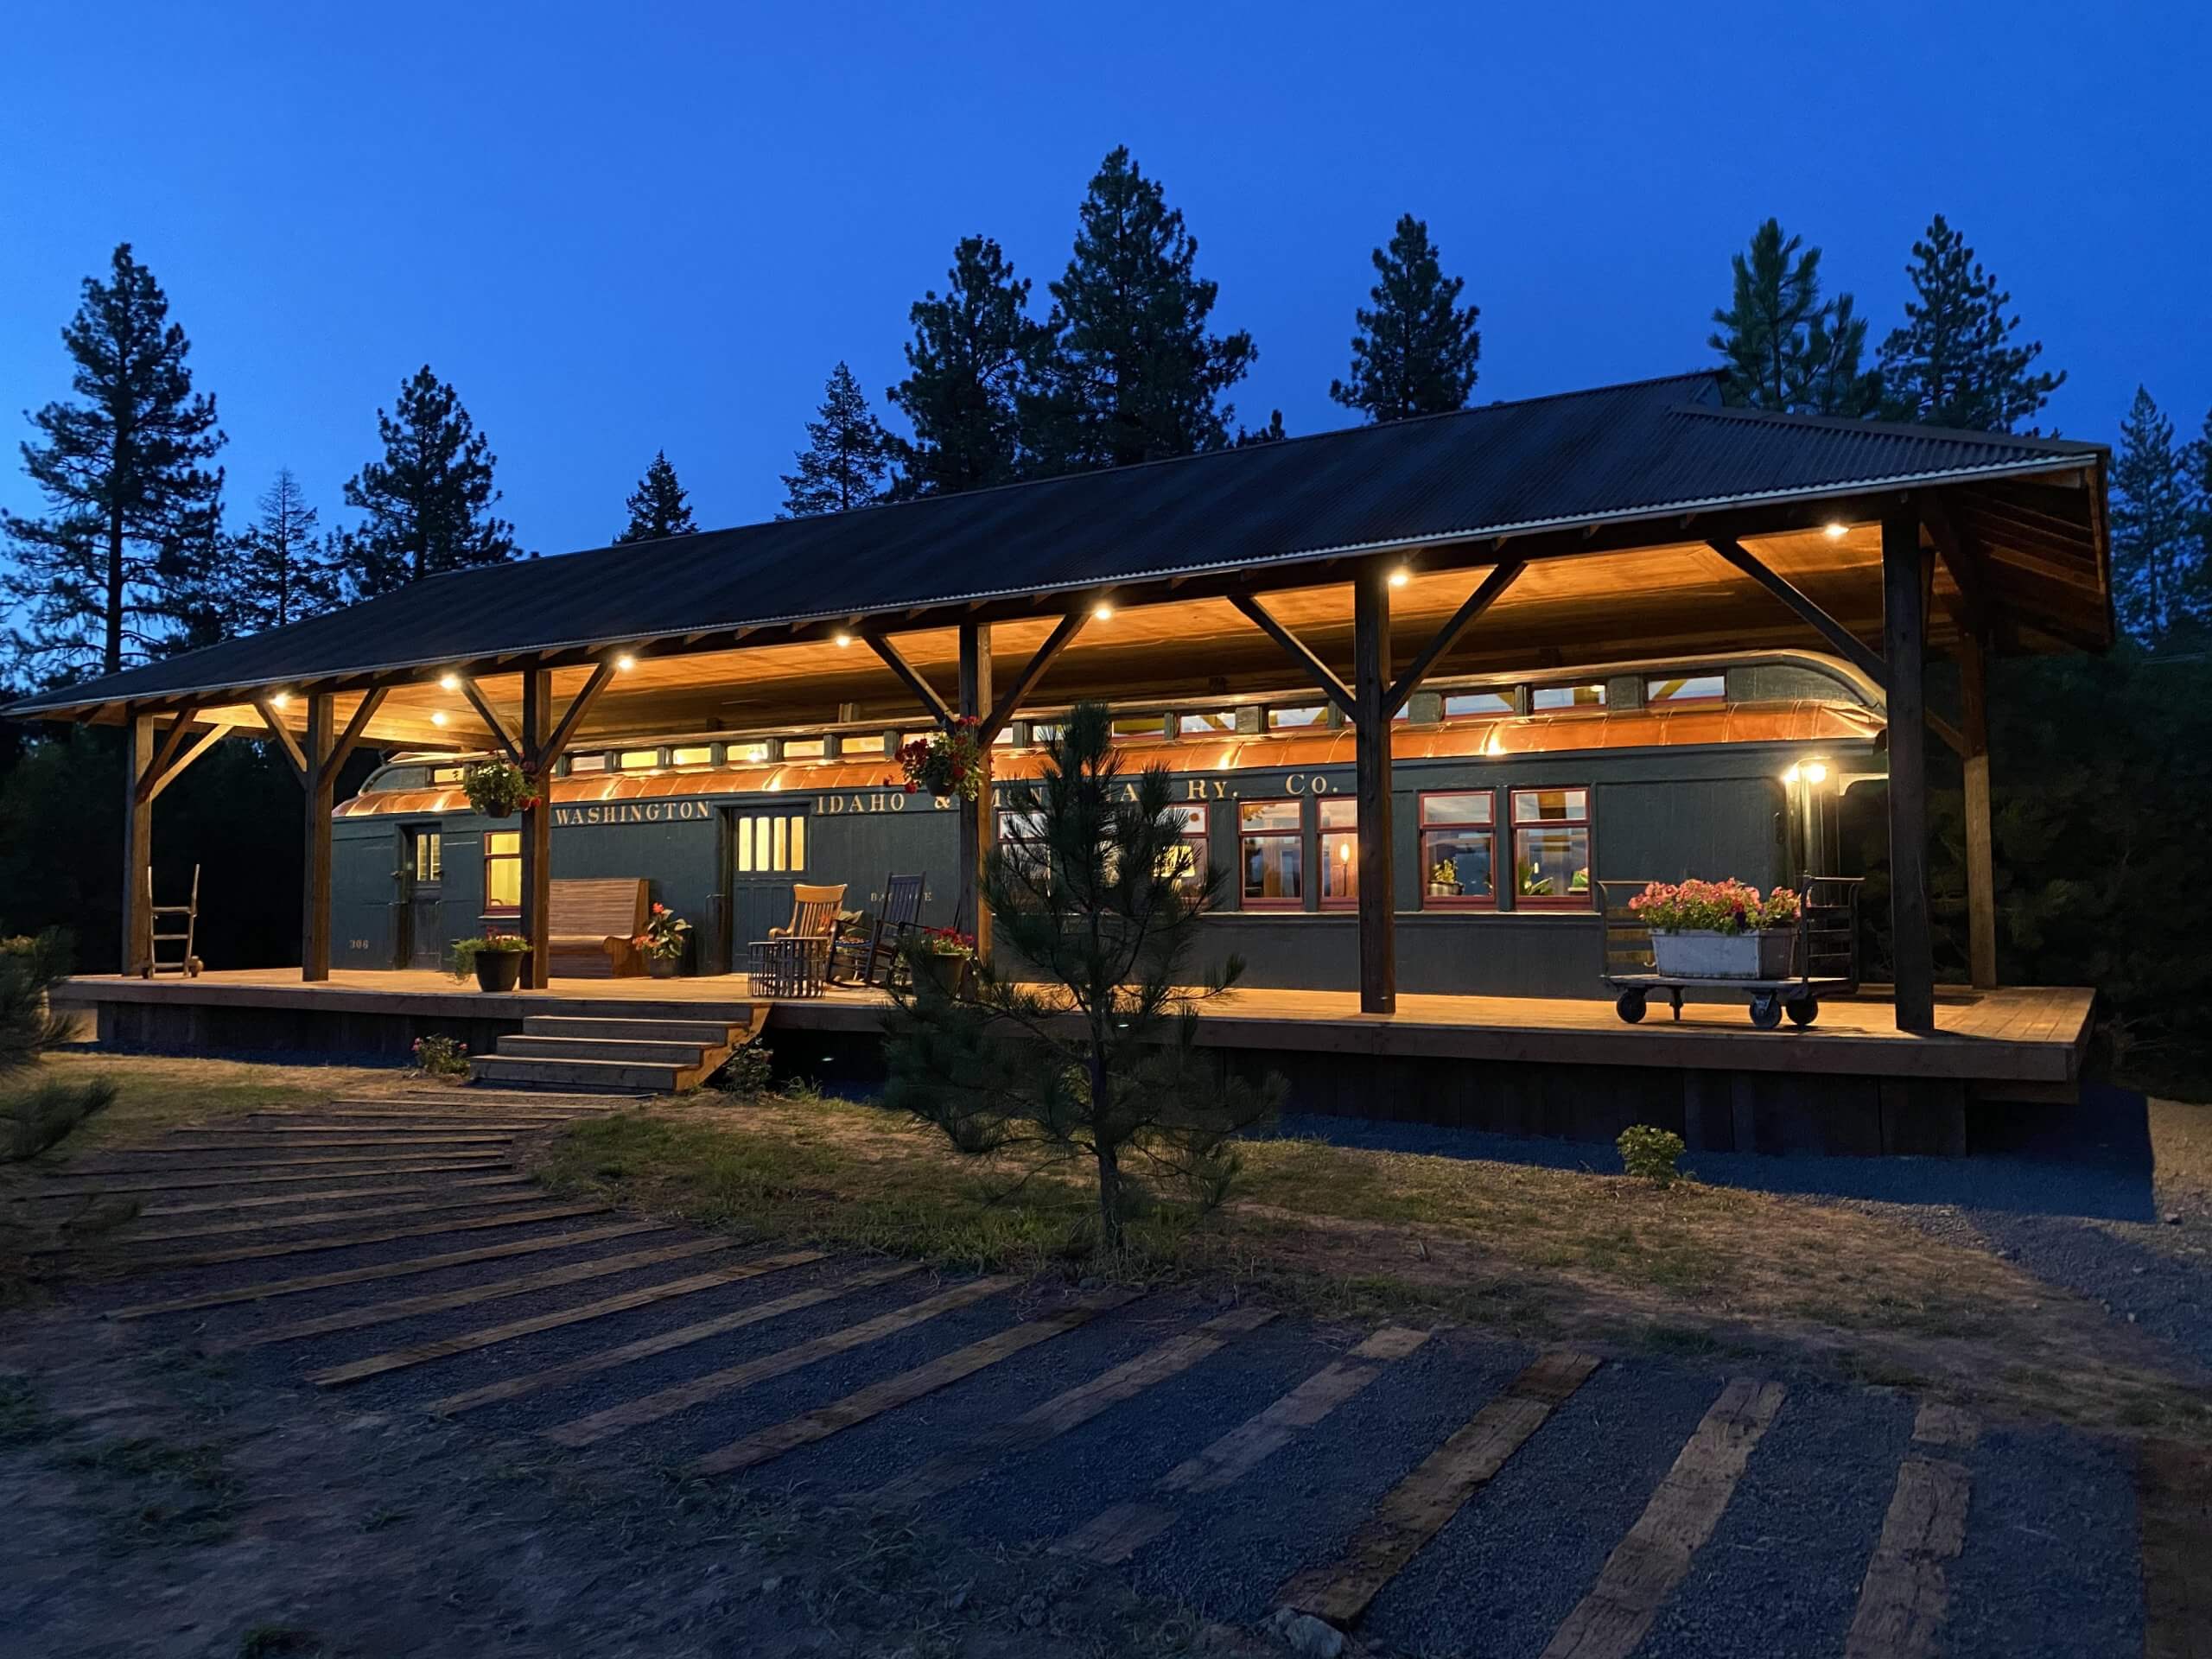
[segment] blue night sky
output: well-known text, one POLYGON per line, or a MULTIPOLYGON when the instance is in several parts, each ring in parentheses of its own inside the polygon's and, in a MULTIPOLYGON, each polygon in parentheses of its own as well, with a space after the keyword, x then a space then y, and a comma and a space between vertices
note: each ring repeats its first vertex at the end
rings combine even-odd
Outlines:
POLYGON ((847 358, 876 404, 900 373, 907 304, 942 278, 959 235, 991 233, 1042 292, 1066 260, 1079 195, 1104 152, 1124 141, 1185 213, 1220 294, 1216 325, 1251 330, 1261 356, 1235 401, 1248 423, 1279 406, 1294 434, 1346 423, 1326 394, 1372 276, 1367 257, 1402 210, 1421 214, 1484 314, 1480 400, 1516 397, 1700 366, 1732 253, 1769 213, 1826 250, 1825 270, 1883 333, 1900 320, 1909 245, 1936 210, 1962 229, 2069 380, 2044 416, 2045 429, 2108 442, 2139 379, 2190 435, 2212 404, 2212 346, 2201 291, 2212 255, 2203 107, 2212 41, 2207 8, 2070 5, 968 6, 50 4, 9 8, 0 151, 0 505, 35 511, 37 498, 12 461, 23 410, 67 391, 59 329, 117 240, 135 242, 192 338, 198 384, 219 397, 234 517, 289 463, 329 524, 347 520, 341 485, 375 449, 374 411, 423 361, 454 384, 497 453, 504 503, 524 546, 551 553, 607 541, 653 450, 664 447, 708 526, 768 518, 830 365, 847 358))

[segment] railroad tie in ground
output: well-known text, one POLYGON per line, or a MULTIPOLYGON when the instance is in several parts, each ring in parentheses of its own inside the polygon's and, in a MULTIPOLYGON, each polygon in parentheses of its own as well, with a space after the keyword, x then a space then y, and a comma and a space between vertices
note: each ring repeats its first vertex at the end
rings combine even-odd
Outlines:
POLYGON ((1372 1516, 1351 1536, 1340 1560, 1301 1572, 1284 1584, 1276 1602, 1346 1629, 1355 1624, 1382 1590, 1599 1366, 1596 1356, 1557 1349, 1542 1354, 1382 1499, 1372 1516))
POLYGON ((407 1346, 309 1373, 309 1382, 330 1389, 494 1345, 547 1330, 588 1321, 820 1261, 825 1253, 817 1250, 799 1250, 718 1268, 686 1278, 648 1286, 597 1300, 407 1346))
POLYGON ((1703 1418, 1630 1532, 1608 1559, 1592 1590, 1570 1613, 1544 1649, 1541 1659, 1626 1659, 1648 1631, 1662 1605, 1686 1575, 1694 1553, 1710 1536, 1734 1491, 1751 1453, 1778 1412, 1786 1391, 1780 1383, 1733 1378, 1703 1418))
POLYGON ((144 1265, 156 1270, 219 1265, 252 1260, 271 1259, 461 1232, 493 1230, 605 1213, 611 1207, 601 1202, 584 1201, 493 1215, 425 1223, 408 1227, 228 1247, 221 1249, 158 1256, 144 1265))
POLYGON ((202 1342, 203 1352, 219 1355, 362 1328, 618 1274, 732 1248, 734 1240, 709 1236, 626 1254, 598 1258, 447 1292, 432 1292, 349 1308, 283 1325, 260 1325, 241 1334, 202 1342))
POLYGON ((114 1236, 114 1243, 137 1244, 269 1231, 337 1222, 373 1221, 403 1216, 487 1209, 491 1207, 542 1202, 543 1195, 535 1191, 515 1192, 452 1194, 431 1200, 273 1217, 261 1216, 213 1224, 146 1231, 131 1229, 114 1236))
MULTIPOLYGON (((365 1174, 408 1173, 407 1166, 433 1161, 450 1167, 461 1162, 504 1166, 510 1161, 505 1149, 442 1151, 435 1148, 420 1151, 397 1149, 373 1155, 304 1156, 242 1160, 229 1159, 190 1166, 71 1168, 70 1176, 104 1182, 99 1190, 157 1190, 165 1184, 181 1186, 203 1175, 262 1176, 273 1179, 288 1173, 325 1179, 333 1173, 348 1179, 365 1174), (125 1181, 139 1183, 135 1188, 118 1185, 125 1181)), ((245 1179, 198 1185, 246 1185, 245 1179)))
MULTIPOLYGON (((179 1204, 148 1205, 138 1210, 139 1219, 163 1218, 359 1198, 404 1197, 512 1186, 535 1186, 531 1176, 508 1173, 435 1183, 378 1186, 326 1188, 267 1196, 198 1200, 179 1204)), ((518 1198, 537 1197, 533 1193, 516 1195, 518 1198)))
POLYGON ((435 1401, 425 1408, 432 1413, 448 1415, 533 1393, 848 1295, 920 1271, 919 1263, 906 1262, 877 1267, 775 1300, 669 1332, 656 1333, 524 1376, 511 1377, 435 1401))
POLYGON ((2137 1491, 2145 1623, 2145 1659, 2212 1659, 2212 1449, 2161 1439, 2145 1439, 2137 1452, 2137 1491))
POLYGON ((890 1336, 1013 1287, 1020 1281, 1011 1274, 980 1278, 855 1325, 551 1427, 544 1433, 557 1443, 575 1446, 590 1444, 658 1420, 691 1407, 890 1336))
MULTIPOLYGON (((22 1196, 29 1198, 92 1197, 118 1192, 184 1191, 230 1187, 258 1188, 340 1179, 356 1179, 381 1175, 473 1174, 512 1173, 512 1166, 503 1156, 471 1156, 466 1161, 402 1162, 387 1165, 386 1160, 344 1160, 349 1164, 368 1162, 374 1166, 284 1174, 258 1175, 230 1173, 237 1166, 214 1166, 151 1176, 138 1171, 124 1179, 81 1186, 43 1187, 22 1196)), ((254 1164, 245 1167, 253 1171, 265 1166, 254 1164)))
POLYGON ((1126 1304, 1141 1294, 1134 1289, 1118 1288, 1091 1295, 1053 1314, 1013 1327, 898 1375, 859 1389, 827 1406, 798 1415, 736 1440, 700 1458, 691 1467, 699 1475, 733 1473, 769 1461, 804 1445, 817 1442, 949 1386, 1039 1344, 1080 1327, 1099 1315, 1126 1304))
POLYGON ((108 1319, 128 1320, 321 1290, 326 1288, 397 1277, 597 1242, 643 1232, 665 1230, 664 1223, 632 1221, 548 1237, 531 1239, 291 1279, 265 1281, 171 1299, 112 1311, 108 1319))
POLYGON ((397 1149, 471 1146, 503 1147, 517 1139, 515 1132, 501 1129, 468 1128, 458 1131, 339 1131, 327 1138, 294 1130, 275 1131, 240 1128, 235 1139, 220 1130, 194 1131, 203 1141, 185 1144, 173 1139, 138 1147, 112 1148, 117 1152, 163 1156, 241 1151, 273 1151, 319 1154, 327 1150, 373 1148, 397 1149))
POLYGON ((1153 1498, 1113 1505, 1054 1545, 1054 1551, 1106 1565, 1119 1564, 1173 1524, 1179 1511, 1165 1499, 1176 1495, 1209 1493, 1231 1485, 1305 1429, 1313 1427, 1378 1378, 1386 1364, 1417 1350, 1431 1332, 1386 1326, 1168 1472, 1155 1484, 1153 1498))
POLYGON ((1274 1309, 1239 1308, 1170 1338, 1086 1382, 1068 1389, 1014 1419, 988 1427, 963 1444, 855 1498, 864 1503, 888 1507, 918 1503, 977 1478, 999 1462, 1043 1445, 1093 1419, 1105 1410, 1186 1370, 1237 1338, 1274 1319, 1274 1309))
MULTIPOLYGON (((1923 1659, 1936 1653, 1948 1599, 1944 1563, 1958 1557, 1963 1545, 1972 1481, 1967 1468, 1956 1461, 1915 1454, 1902 1460, 1891 1505, 1867 1568, 1845 1647, 1846 1659, 1923 1659)), ((1959 1408, 1931 1403, 1920 1408, 1912 1437, 1916 1446, 1969 1447, 1979 1436, 1975 1420, 1959 1408)))

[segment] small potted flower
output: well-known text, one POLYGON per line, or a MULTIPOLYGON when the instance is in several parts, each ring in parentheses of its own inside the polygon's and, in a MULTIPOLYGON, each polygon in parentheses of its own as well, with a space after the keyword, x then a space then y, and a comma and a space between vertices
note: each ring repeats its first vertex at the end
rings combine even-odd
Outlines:
POLYGON ((914 936, 907 951, 918 976, 927 975, 949 996, 958 995, 976 953, 975 937, 950 927, 923 930, 914 936))
POLYGON ((972 802, 980 798, 983 774, 983 753, 980 738, 980 721, 963 715, 926 738, 916 740, 900 747, 898 756, 905 775, 906 793, 925 791, 940 800, 952 797, 972 802))
POLYGON ((1462 895, 1464 889, 1458 875, 1456 859, 1446 858, 1437 861, 1429 873, 1428 892, 1432 897, 1457 897, 1462 895))
POLYGON ((456 940, 451 948, 450 969, 455 980, 466 980, 473 971, 481 992, 512 992, 517 988, 524 956, 531 948, 528 941, 518 935, 497 933, 489 930, 481 937, 456 940))
POLYGON ((678 977, 692 925, 661 903, 653 902, 645 931, 632 938, 632 944, 642 953, 652 977, 678 977))
POLYGON ((1681 978, 1783 979, 1789 975, 1801 906, 1797 893, 1779 885, 1764 898, 1756 887, 1732 878, 1716 882, 1692 878, 1677 884, 1652 883, 1629 901, 1631 911, 1651 929, 1656 969, 1660 975, 1681 978))
POLYGON ((463 788, 473 810, 484 817, 499 820, 510 817, 519 810, 537 804, 538 796, 531 777, 518 767, 497 759, 471 765, 463 772, 463 788))

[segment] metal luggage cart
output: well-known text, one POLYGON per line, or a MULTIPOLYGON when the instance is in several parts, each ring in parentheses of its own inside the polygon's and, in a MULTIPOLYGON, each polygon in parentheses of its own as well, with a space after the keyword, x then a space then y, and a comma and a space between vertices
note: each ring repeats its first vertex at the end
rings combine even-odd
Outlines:
POLYGON ((197 912, 201 867, 194 864, 189 900, 184 905, 162 906, 154 902, 153 878, 149 869, 147 880, 149 907, 152 927, 151 953, 141 973, 149 979, 164 972, 197 978, 205 965, 195 953, 197 912), (161 950, 164 943, 181 945, 180 956, 173 960, 164 960, 161 950), (176 918, 183 918, 183 931, 163 931, 165 921, 173 931, 176 918))
POLYGON ((1652 995, 1668 997, 1677 1021, 1681 1020, 1685 991, 1720 989, 1747 994, 1751 1024, 1762 1030, 1776 1029, 1786 1016, 1798 1027, 1810 1027, 1817 1018, 1821 997, 1855 994, 1859 983, 1858 908, 1863 877, 1808 877, 1800 884, 1801 915, 1792 947, 1791 974, 1780 979, 1662 976, 1655 970, 1649 929, 1628 906, 1628 897, 1643 890, 1646 881, 1611 880, 1597 881, 1605 921, 1601 935, 1601 977, 1616 996, 1616 1010, 1624 1022, 1639 1022, 1652 995))

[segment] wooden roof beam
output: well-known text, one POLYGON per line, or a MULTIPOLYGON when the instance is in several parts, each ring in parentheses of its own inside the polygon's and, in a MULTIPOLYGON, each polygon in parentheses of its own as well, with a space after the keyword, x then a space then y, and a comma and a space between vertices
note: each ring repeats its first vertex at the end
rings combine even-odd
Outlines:
POLYGON ((1030 696, 1049 667, 1086 623, 1091 613, 1082 609, 1067 612, 982 721, 977 734, 979 743, 988 749, 1024 701, 1030 696))
POLYGON ((1234 592, 1229 595, 1231 603, 1279 646, 1313 682, 1349 719, 1357 721, 1360 716, 1355 696, 1324 662, 1281 624, 1252 594, 1234 592))
POLYGON ((868 629, 859 635, 937 721, 950 727, 957 717, 942 696, 925 679, 885 634, 868 629))
POLYGON ((170 765, 141 781, 138 788, 143 791, 142 798, 149 803, 155 800, 178 778, 234 728, 229 722, 217 722, 170 765))
POLYGON ((1413 664, 1386 692, 1383 715, 1393 717, 1439 661, 1456 645, 1472 625, 1519 576, 1526 568, 1525 561, 1508 558, 1494 567, 1417 656, 1413 664))
POLYGON ((1766 590, 1815 629, 1841 655, 1871 679, 1886 690, 1888 683, 1887 667, 1881 656, 1802 592, 1750 553, 1732 537, 1713 537, 1707 543, 1721 557, 1766 590))
POLYGON ((462 694, 483 721, 495 741, 516 767, 526 770, 527 765, 521 743, 494 710, 471 675, 461 674, 455 677, 462 694))
POLYGON ((334 780, 344 766, 366 737, 368 723, 374 718, 389 695, 387 688, 376 688, 364 694, 334 746, 325 767, 327 776, 334 780))
POLYGON ((581 724, 619 670, 620 652, 608 654, 598 663, 591 677, 571 701, 546 740, 543 754, 537 758, 540 766, 559 761, 581 724))
POLYGON ((279 752, 303 786, 309 783, 308 765, 298 742, 283 721, 269 693, 254 696, 252 702, 279 752))

